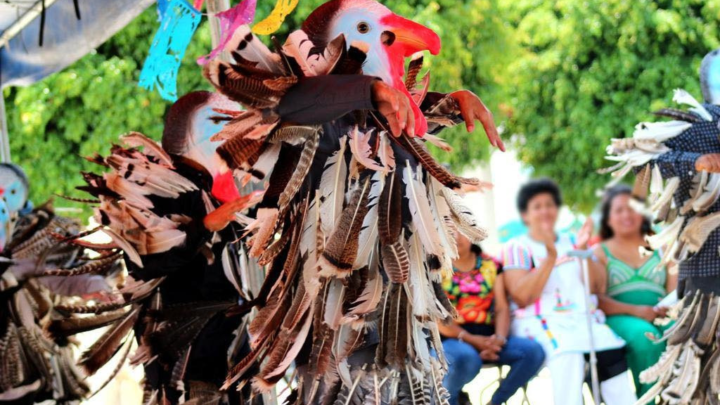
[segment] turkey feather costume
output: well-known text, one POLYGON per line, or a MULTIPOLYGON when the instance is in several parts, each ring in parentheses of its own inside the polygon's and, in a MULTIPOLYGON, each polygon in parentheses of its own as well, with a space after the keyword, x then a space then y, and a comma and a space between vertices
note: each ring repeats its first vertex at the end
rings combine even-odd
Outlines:
POLYGON ((689 106, 687 111, 668 107, 654 113, 673 120, 656 123, 639 123, 631 139, 614 139, 607 149, 610 159, 619 163, 611 169, 618 180, 631 171, 636 173, 634 195, 642 200, 647 200, 657 222, 665 223, 664 229, 658 234, 647 238, 653 249, 664 249, 663 264, 679 262, 679 295, 683 297, 680 315, 674 326, 667 330, 661 340, 667 341, 667 349, 657 364, 642 373, 640 377, 644 382, 656 384, 637 403, 646 403, 659 396, 663 404, 717 403, 720 390, 720 221, 720 168, 697 169, 702 157, 720 153, 720 62, 717 49, 706 56, 701 67, 701 81, 706 102, 702 104, 684 90, 675 90, 673 101, 689 106))
MULTIPOLYGON (((222 173, 215 160, 215 149, 219 143, 211 140, 233 116, 239 114, 237 105, 218 94, 200 91, 184 95, 171 107, 167 117, 161 145, 139 133, 130 133, 120 138, 124 146, 114 145, 108 157, 94 156, 90 160, 106 168, 105 174, 85 173, 86 186, 79 188, 96 197, 95 218, 113 241, 107 245, 122 249, 132 281, 118 292, 121 298, 110 305, 94 308, 74 308, 74 312, 94 312, 96 322, 112 325, 99 340, 84 353, 80 361, 88 373, 94 373, 117 353, 130 359, 131 364, 142 364, 145 370, 145 403, 240 403, 244 394, 233 391, 224 394, 218 391, 228 371, 228 364, 238 361, 247 345, 243 317, 238 314, 226 317, 225 311, 248 296, 242 285, 239 270, 243 256, 239 229, 231 224, 238 213, 253 203, 256 193, 240 197, 230 172, 222 173), (129 351, 133 334, 138 340, 138 348, 133 354, 129 351)), ((77 317, 64 320, 72 322, 77 317)))
POLYGON ((37 403, 49 400, 59 403, 74 403, 87 397, 89 390, 84 380, 85 375, 75 364, 73 335, 84 330, 82 325, 63 324, 60 320, 66 308, 73 306, 84 297, 105 293, 111 289, 105 278, 119 272, 120 252, 113 250, 96 251, 75 243, 75 239, 85 235, 78 221, 56 215, 50 202, 32 210, 28 199, 28 182, 21 168, 9 164, 1 164, 0 169, 0 247, 2 254, 0 273, 0 403, 37 403))
POLYGON ((445 365, 437 322, 453 318, 454 311, 440 286, 443 272, 451 271, 451 260, 457 255, 452 232, 459 231, 477 242, 486 236, 458 194, 462 187, 476 187, 479 181, 455 176, 435 160, 426 149, 425 141, 442 142, 429 134, 463 120, 453 96, 428 92, 428 77, 418 79, 423 58, 415 53, 427 50, 435 54, 440 51, 440 40, 432 30, 397 15, 373 0, 333 0, 314 10, 302 27, 272 51, 244 26, 237 30, 229 46, 234 62, 215 61, 205 66, 205 75, 217 90, 247 109, 233 118, 217 136, 225 140, 217 154, 239 178, 269 183, 248 230, 249 254, 267 267, 267 276, 259 294, 251 303, 259 312, 249 326, 251 353, 231 369, 225 387, 248 380, 258 392, 270 391, 294 363, 297 370, 288 404, 446 403, 448 395, 442 385, 445 365), (416 124, 414 133, 392 136, 372 100, 372 88, 378 79, 393 87, 409 100, 416 124), (405 60, 413 56, 405 75, 405 60))

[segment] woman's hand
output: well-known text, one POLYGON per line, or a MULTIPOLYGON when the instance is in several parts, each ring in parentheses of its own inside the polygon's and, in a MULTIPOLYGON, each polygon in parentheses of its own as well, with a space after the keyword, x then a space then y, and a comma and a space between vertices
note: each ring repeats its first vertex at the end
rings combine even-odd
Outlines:
POLYGON ((650 322, 654 321, 658 316, 654 308, 650 306, 640 305, 634 307, 632 315, 650 322))
POLYGON ((461 114, 465 122, 466 126, 468 132, 473 132, 475 128, 475 120, 479 120, 483 126, 487 135, 489 141, 491 145, 498 148, 502 151, 505 151, 505 147, 497 131, 492 114, 477 95, 467 90, 461 90, 449 94, 457 103, 460 109, 461 114))
MULTIPOLYGON (((498 342, 492 337, 483 336, 479 335, 470 335, 465 337, 464 341, 473 346, 480 354, 482 359, 483 353, 487 356, 491 356, 491 354, 497 355, 502 349, 502 345, 498 344, 498 342)), ((493 360, 489 358, 485 360, 493 360)))
POLYGON ((661 307, 655 306, 657 307, 653 307, 653 309, 655 313, 657 318, 663 318, 667 317, 667 315, 669 308, 665 307, 661 307))
POLYGON ((557 250, 555 245, 556 239, 556 235, 552 226, 549 226, 541 230, 540 239, 539 241, 545 245, 547 252, 547 259, 554 262, 557 257, 557 250))
POLYGON ((587 217, 587 218, 577 235, 577 248, 583 250, 587 249, 588 245, 593 233, 594 228, 594 224, 591 217, 587 217))

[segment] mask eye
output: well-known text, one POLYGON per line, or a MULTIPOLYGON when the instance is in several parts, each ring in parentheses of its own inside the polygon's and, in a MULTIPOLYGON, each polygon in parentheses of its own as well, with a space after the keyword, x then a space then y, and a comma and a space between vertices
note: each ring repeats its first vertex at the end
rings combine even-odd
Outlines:
POLYGON ((357 26, 357 31, 362 34, 365 34, 369 32, 370 30, 370 26, 368 23, 364 22, 360 22, 357 26))

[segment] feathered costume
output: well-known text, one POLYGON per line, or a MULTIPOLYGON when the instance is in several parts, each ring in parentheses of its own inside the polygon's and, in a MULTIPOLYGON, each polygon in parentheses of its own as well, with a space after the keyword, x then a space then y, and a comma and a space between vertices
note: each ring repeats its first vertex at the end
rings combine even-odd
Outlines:
POLYGON ((451 271, 451 259, 457 255, 452 232, 458 230, 477 242, 486 236, 456 192, 465 185, 478 186, 478 180, 461 178, 449 172, 430 155, 424 142, 440 142, 439 138, 425 134, 462 121, 455 99, 445 94, 428 93, 429 77, 418 79, 423 57, 414 54, 423 50, 440 51, 440 39, 430 29, 396 15, 373 0, 332 0, 314 11, 302 26, 272 52, 244 26, 237 30, 229 46, 234 63, 215 61, 205 67, 205 75, 218 90, 247 109, 234 117, 216 137, 225 141, 217 153, 239 178, 269 183, 248 230, 249 255, 267 267, 266 279, 258 296, 250 303, 260 310, 249 326, 252 352, 232 369, 224 388, 238 381, 250 381, 259 392, 267 391, 283 377, 294 362, 297 372, 288 404, 447 403, 447 394, 442 385, 444 360, 437 323, 455 316, 440 284, 444 271, 451 271), (417 132, 393 138, 371 100, 371 86, 378 77, 410 98, 417 132), (405 58, 414 55, 409 67, 405 75, 405 58))
POLYGON ((240 198, 229 171, 222 175, 213 160, 216 144, 209 140, 228 120, 228 114, 237 114, 237 105, 218 94, 195 92, 182 97, 169 110, 161 146, 137 132, 121 137, 124 146, 114 146, 108 157, 94 156, 90 160, 108 168, 105 174, 84 173, 87 186, 79 188, 98 198, 94 216, 113 241, 106 246, 122 249, 132 281, 120 291, 122 298, 118 302, 92 308, 76 308, 77 312, 95 312, 97 322, 111 327, 82 357, 80 362, 88 373, 94 373, 118 352, 122 353, 121 364, 128 355, 132 364, 143 364, 145 371, 145 403, 177 403, 183 400, 198 404, 240 402, 241 393, 231 391, 230 399, 217 390, 227 374, 228 365, 241 359, 246 341, 242 315, 226 316, 225 311, 239 302, 246 292, 241 287, 239 267, 244 256, 241 244, 233 243, 241 236, 233 226, 227 226, 245 206, 252 203, 254 193, 240 198), (133 333, 140 346, 130 357, 129 350, 133 333))
POLYGON ((0 281, 0 403, 31 403, 52 400, 58 403, 72 403, 82 400, 88 393, 83 374, 75 365, 72 335, 83 330, 57 322, 60 312, 79 297, 110 290, 105 278, 118 269, 119 253, 110 250, 100 254, 72 242, 76 237, 82 235, 80 224, 73 220, 55 215, 51 204, 47 203, 17 218, 18 213, 29 206, 27 199, 27 180, 20 168, 3 163, 0 167, 0 192, 3 198, 0 202, 0 221, 3 225, 0 240, 2 244, 3 269, 0 281))
POLYGON ((668 344, 666 351, 657 364, 641 374, 641 380, 657 384, 637 403, 646 403, 659 395, 662 404, 720 404, 720 337, 718 327, 720 323, 720 205, 720 174, 696 170, 696 161, 703 155, 720 153, 720 111, 717 94, 718 50, 705 57, 701 70, 702 81, 706 104, 700 104, 685 90, 675 90, 673 101, 690 106, 688 111, 669 108, 659 110, 654 114, 673 119, 658 123, 639 123, 631 139, 614 139, 608 149, 609 159, 620 162, 611 169, 618 180, 631 171, 636 171, 634 195, 640 199, 647 200, 657 222, 666 224, 662 232, 649 238, 652 249, 664 249, 663 263, 678 262, 680 278, 678 291, 683 295, 679 319, 662 337, 668 344))

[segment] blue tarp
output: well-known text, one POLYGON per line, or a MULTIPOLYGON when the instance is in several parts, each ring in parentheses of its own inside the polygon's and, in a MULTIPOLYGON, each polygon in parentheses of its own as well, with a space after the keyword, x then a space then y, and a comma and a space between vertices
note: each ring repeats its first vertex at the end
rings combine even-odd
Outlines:
MULTIPOLYGON (((155 0, 101 0, 79 1, 81 20, 77 19, 73 0, 57 0, 46 9, 43 39, 43 46, 39 47, 40 19, 39 15, 5 46, 0 49, 0 83, 2 87, 29 85, 66 67, 100 45, 130 22, 149 6, 155 3, 155 0)), ((9 20, 7 9, 3 8, 0 22, 9 20)))

